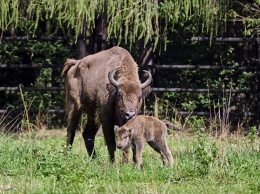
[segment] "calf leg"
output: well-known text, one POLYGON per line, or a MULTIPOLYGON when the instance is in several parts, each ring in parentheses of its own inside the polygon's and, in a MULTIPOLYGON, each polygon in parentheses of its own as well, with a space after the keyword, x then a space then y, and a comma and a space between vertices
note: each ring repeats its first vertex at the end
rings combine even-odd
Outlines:
POLYGON ((142 163, 142 156, 144 145, 142 142, 139 142, 135 144, 135 148, 133 148, 133 159, 135 163, 136 168, 140 168, 142 163))
POLYGON ((173 160, 172 154, 170 150, 166 144, 165 143, 165 147, 162 151, 166 156, 169 162, 170 166, 172 166, 174 161, 173 160))
POLYGON ((67 131, 67 146, 72 146, 74 140, 75 134, 75 132, 77 128, 81 114, 81 113, 76 107, 74 103, 73 106, 72 104, 68 113, 68 117, 67 120, 68 124, 67 131))
POLYGON ((155 142, 148 142, 148 143, 156 152, 160 153, 163 161, 163 164, 166 165, 167 161, 167 159, 171 167, 173 164, 173 158, 171 152, 166 143, 166 141, 163 141, 159 140, 155 142))
POLYGON ((129 157, 130 147, 127 147, 122 150, 123 154, 123 164, 127 164, 129 160, 129 157))
POLYGON ((137 162, 136 157, 136 148, 134 147, 132 147, 133 157, 133 161, 136 165, 137 162))
POLYGON ((96 124, 94 119, 88 118, 87 124, 82 135, 83 135, 83 137, 87 151, 90 157, 94 158, 96 157, 96 153, 94 148, 94 144, 95 136, 98 130, 99 126, 99 125, 96 124))
POLYGON ((159 148, 155 142, 148 142, 149 145, 157 152, 161 155, 163 162, 164 166, 167 162, 167 158, 165 154, 164 154, 160 148, 160 146, 159 148))

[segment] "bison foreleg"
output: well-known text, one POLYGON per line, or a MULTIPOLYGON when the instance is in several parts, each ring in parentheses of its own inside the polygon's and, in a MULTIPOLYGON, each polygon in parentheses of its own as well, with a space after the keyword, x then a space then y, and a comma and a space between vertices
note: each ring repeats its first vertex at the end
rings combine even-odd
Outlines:
POLYGON ((96 153, 94 147, 95 136, 98 130, 99 126, 99 125, 96 124, 94 119, 88 118, 87 124, 82 135, 83 135, 83 137, 87 151, 90 157, 91 156, 92 158, 96 158, 96 153))
POLYGON ((108 150, 110 158, 110 160, 114 165, 115 163, 115 158, 116 144, 114 132, 114 125, 110 122, 105 122, 107 123, 102 123, 103 131, 104 135, 108 150))

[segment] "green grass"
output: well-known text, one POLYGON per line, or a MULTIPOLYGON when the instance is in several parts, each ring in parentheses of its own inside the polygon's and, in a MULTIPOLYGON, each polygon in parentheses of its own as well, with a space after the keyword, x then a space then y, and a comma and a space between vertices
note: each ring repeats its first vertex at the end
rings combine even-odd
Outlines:
POLYGON ((107 150, 102 136, 96 137, 96 147, 99 157, 95 160, 91 160, 87 155, 82 137, 80 133, 77 134, 72 150, 65 149, 65 140, 66 134, 64 130, 48 131, 49 130, 38 133, 34 133, 18 135, 12 135, 5 133, 0 133, 0 193, 244 193, 260 193, 260 187, 259 181, 260 177, 260 165, 259 138, 252 143, 245 137, 238 137, 223 141, 208 136, 183 134, 173 134, 168 137, 168 144, 172 152, 175 162, 174 167, 163 166, 160 156, 146 144, 143 159, 144 167, 140 170, 134 168, 133 164, 121 165, 121 152, 117 150, 116 155, 117 165, 113 166, 109 163, 107 150))

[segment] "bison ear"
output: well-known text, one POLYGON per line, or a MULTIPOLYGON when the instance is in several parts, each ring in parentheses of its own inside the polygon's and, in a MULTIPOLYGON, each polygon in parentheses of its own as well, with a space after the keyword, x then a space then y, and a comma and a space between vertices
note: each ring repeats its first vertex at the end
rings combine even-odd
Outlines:
POLYGON ((112 84, 107 84, 106 87, 109 92, 113 94, 116 94, 117 90, 112 84))
POLYGON ((151 86, 149 86, 145 88, 142 90, 142 97, 144 98, 148 96, 151 92, 152 90, 151 86))

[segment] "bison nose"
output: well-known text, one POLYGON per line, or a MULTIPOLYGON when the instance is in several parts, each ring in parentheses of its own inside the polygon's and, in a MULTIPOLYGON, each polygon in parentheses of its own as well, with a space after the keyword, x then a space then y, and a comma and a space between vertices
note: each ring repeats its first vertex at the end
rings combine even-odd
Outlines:
POLYGON ((135 114, 135 112, 133 111, 129 111, 125 112, 125 118, 128 120, 132 118, 135 114))

